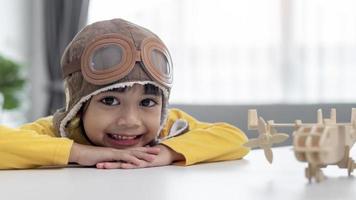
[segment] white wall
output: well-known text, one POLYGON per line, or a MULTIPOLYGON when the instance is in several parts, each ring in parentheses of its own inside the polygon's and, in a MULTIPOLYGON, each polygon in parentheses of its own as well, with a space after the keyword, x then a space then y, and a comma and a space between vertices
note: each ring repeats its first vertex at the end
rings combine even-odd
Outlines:
POLYGON ((0 34, 0 53, 10 57, 18 61, 23 62, 28 62, 28 51, 27 38, 26 34, 29 27, 28 22, 29 11, 28 7, 29 3, 28 1, 18 0, 14 0, 10 1, 6 0, 0 0, 1 9, 0 16, 0 25, 1 29, 0 34))
POLYGON ((26 71, 25 71, 28 82, 28 90, 26 95, 29 99, 24 98, 24 108, 27 113, 27 120, 31 121, 43 115, 45 111, 46 100, 45 87, 47 80, 45 68, 43 41, 44 41, 43 29, 42 4, 43 0, 0 0, 1 9, 0 16, 0 53, 21 63, 25 66, 26 71))

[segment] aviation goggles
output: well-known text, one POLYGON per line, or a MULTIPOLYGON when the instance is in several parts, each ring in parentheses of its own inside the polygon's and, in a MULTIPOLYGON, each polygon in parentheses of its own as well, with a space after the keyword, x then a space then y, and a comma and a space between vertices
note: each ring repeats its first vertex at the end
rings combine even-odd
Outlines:
POLYGON ((156 81, 167 87, 171 87, 173 79, 172 75, 173 71, 171 58, 168 50, 160 40, 152 37, 144 39, 140 44, 138 51, 134 43, 131 39, 121 35, 115 34, 107 34, 95 39, 90 45, 86 47, 81 57, 81 70, 84 77, 87 81, 95 85, 105 85, 119 80, 125 77, 133 68, 136 62, 140 62, 145 70, 150 76, 152 78, 156 81))

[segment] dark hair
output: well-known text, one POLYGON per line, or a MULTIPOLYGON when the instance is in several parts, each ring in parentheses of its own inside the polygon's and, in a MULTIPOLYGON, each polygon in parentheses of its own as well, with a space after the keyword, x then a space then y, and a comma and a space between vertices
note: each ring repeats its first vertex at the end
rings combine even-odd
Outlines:
POLYGON ((162 95, 162 90, 157 87, 157 86, 151 84, 147 84, 145 85, 144 86, 144 93, 147 94, 153 95, 157 96, 162 95))
MULTIPOLYGON (((146 94, 158 96, 162 95, 162 90, 156 86, 152 84, 145 84, 144 87, 144 94, 146 94)), ((116 91, 122 93, 128 90, 128 88, 131 88, 127 86, 123 88, 115 88, 111 90, 108 91, 116 91)))

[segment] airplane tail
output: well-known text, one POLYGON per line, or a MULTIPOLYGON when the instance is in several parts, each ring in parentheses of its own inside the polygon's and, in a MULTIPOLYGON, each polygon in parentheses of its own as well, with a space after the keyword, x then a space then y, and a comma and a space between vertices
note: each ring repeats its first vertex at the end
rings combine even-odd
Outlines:
POLYGON ((248 129, 251 130, 256 130, 258 127, 258 117, 257 110, 255 109, 249 109, 248 112, 248 129))
POLYGON ((319 124, 323 124, 323 116, 322 111, 323 110, 319 109, 317 111, 317 123, 319 124))
POLYGON ((356 129, 356 108, 352 108, 351 118, 351 122, 352 126, 356 129))
POLYGON ((330 114, 330 121, 335 124, 336 124, 336 109, 334 108, 332 108, 330 114))

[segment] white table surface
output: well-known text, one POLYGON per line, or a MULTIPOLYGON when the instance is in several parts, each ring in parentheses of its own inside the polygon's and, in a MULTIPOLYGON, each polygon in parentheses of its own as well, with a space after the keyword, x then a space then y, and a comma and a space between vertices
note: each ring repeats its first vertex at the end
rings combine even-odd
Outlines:
MULTIPOLYGON (((323 170, 328 177, 325 181, 318 183, 309 183, 304 176, 304 170, 306 163, 297 162, 290 147, 273 148, 274 154, 274 162, 271 166, 265 159, 261 150, 254 150, 243 160, 194 165, 188 167, 170 166, 131 170, 100 170, 92 168, 75 168, 20 170, 0 170, 0 199, 8 200, 71 199, 87 200, 92 199, 100 200, 123 199, 138 199, 143 200, 150 199, 161 200, 175 199, 179 200, 188 199, 200 200, 209 199, 217 199, 221 200, 232 199, 256 199, 260 200, 271 199, 314 199, 344 199, 356 199, 356 179, 352 176, 348 178, 346 170, 331 166, 323 170)), ((354 149, 352 154, 355 159, 354 149)))

